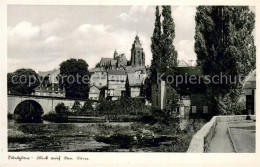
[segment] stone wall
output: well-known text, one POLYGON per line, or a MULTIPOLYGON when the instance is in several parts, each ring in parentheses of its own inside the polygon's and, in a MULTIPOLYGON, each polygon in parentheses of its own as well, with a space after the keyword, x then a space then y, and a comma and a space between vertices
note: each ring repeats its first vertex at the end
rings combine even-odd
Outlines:
MULTIPOLYGON (((234 121, 245 120, 247 116, 248 115, 236 115, 232 116, 215 116, 198 131, 193 137, 191 141, 187 152, 190 153, 202 153, 207 151, 209 144, 215 132, 215 128, 218 122, 225 122, 234 121)), ((255 115, 250 115, 251 120, 252 119, 256 119, 255 115)))
MULTIPOLYGON (((12 114, 14 113, 15 109, 18 105, 19 104, 24 101, 33 101, 37 102, 42 108, 45 115, 46 114, 51 111, 54 111, 56 106, 60 103, 64 103, 70 110, 74 104, 76 100, 70 99, 61 98, 57 98, 53 97, 53 98, 37 96, 16 96, 8 95, 8 112, 12 114)), ((83 106, 85 102, 84 100, 77 100, 80 102, 81 106, 83 106)))

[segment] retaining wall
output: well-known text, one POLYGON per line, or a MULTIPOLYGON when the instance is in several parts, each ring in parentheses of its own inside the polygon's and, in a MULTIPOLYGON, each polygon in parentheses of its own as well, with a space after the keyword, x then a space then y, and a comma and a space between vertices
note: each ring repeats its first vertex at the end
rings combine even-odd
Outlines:
MULTIPOLYGON (((218 122, 225 122, 234 121, 245 120, 247 116, 248 115, 236 115, 232 116, 215 116, 198 131, 193 137, 191 141, 187 152, 190 153, 203 153, 207 151, 209 144, 215 132, 215 128, 218 122)), ((256 119, 255 115, 250 115, 250 118, 255 120, 256 119)))

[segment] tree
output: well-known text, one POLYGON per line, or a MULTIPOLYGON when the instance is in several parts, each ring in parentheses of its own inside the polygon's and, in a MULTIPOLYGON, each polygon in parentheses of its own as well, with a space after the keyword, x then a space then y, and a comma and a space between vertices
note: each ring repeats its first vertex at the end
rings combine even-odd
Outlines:
POLYGON ((98 62, 97 64, 96 62, 95 68, 97 68, 101 67, 100 64, 100 62, 98 62))
POLYGON ((33 70, 31 69, 18 69, 13 73, 9 73, 8 72, 7 77, 8 93, 19 94, 31 94, 37 86, 39 86, 40 83, 38 74, 33 70))
POLYGON ((73 112, 80 112, 81 110, 81 105, 79 101, 77 100, 76 100, 73 105, 71 109, 72 109, 73 112))
POLYGON ((87 99, 87 100, 84 104, 81 110, 82 110, 82 113, 86 113, 86 112, 94 110, 93 109, 93 108, 91 100, 87 99))
POLYGON ((152 58, 151 67, 151 71, 154 72, 155 68, 160 67, 161 65, 161 46, 161 34, 162 36, 161 27, 161 17, 159 9, 159 6, 156 6, 156 10, 155 15, 156 19, 155 20, 155 25, 153 35, 151 38, 152 44, 151 43, 152 58))
POLYGON ((164 19, 163 18, 162 26, 163 30, 161 44, 162 50, 161 54, 162 56, 162 63, 161 65, 163 69, 172 68, 177 66, 177 52, 173 44, 173 41, 175 37, 175 28, 174 21, 172 17, 171 6, 162 6, 162 15, 164 19))
POLYGON ((88 65, 84 60, 80 59, 70 59, 66 61, 65 61, 60 64, 60 75, 61 79, 59 79, 61 88, 62 87, 65 87, 66 95, 66 97, 79 98, 87 98, 88 96, 88 86, 89 76, 88 65))
POLYGON ((240 92, 236 90, 241 88, 241 84, 238 82, 239 74, 247 75, 251 70, 255 69, 256 53, 256 48, 254 44, 254 39, 252 34, 253 28, 254 30, 255 14, 246 6, 198 6, 195 19, 196 21, 195 46, 195 51, 197 55, 197 64, 203 68, 204 75, 214 76, 225 75, 229 77, 229 80, 225 79, 225 83, 209 84, 208 86, 211 97, 212 105, 217 104, 213 108, 221 111, 223 100, 230 99, 234 104, 240 92))
POLYGON ((68 110, 64 103, 60 103, 56 105, 58 106, 55 107, 55 112, 60 115, 66 115, 68 112, 68 110))

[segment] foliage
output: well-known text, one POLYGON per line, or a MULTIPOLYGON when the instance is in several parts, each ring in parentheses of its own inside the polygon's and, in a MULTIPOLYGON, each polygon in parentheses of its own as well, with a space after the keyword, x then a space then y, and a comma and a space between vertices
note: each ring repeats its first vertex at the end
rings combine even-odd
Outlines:
POLYGON ((173 41, 175 37, 175 27, 174 22, 172 17, 171 6, 162 6, 162 15, 164 18, 162 24, 163 31, 162 36, 162 42, 161 40, 162 46, 162 54, 161 52, 162 58, 162 62, 161 66, 164 68, 172 68, 177 66, 177 52, 173 44, 173 41))
POLYGON ((144 117, 144 118, 148 123, 150 119, 150 123, 161 123, 167 125, 171 124, 175 124, 177 127, 179 124, 179 114, 176 109, 178 105, 177 101, 179 97, 177 93, 174 88, 173 89, 171 85, 166 85, 166 94, 165 109, 162 110, 158 108, 153 107, 152 110, 152 114, 153 115, 144 117))
POLYGON ((54 111, 50 111, 52 112, 47 113, 49 114, 43 115, 42 119, 52 122, 61 123, 67 122, 67 116, 65 115, 58 114, 54 111))
POLYGON ((150 110, 144 103, 141 99, 137 99, 125 97, 126 98, 121 98, 120 100, 114 101, 109 101, 102 99, 97 107, 97 109, 101 115, 143 115, 150 112, 150 110))
POLYGON ((152 58, 151 67, 151 71, 154 71, 156 67, 162 66, 161 65, 161 56, 162 58, 161 51, 161 34, 162 36, 161 27, 161 20, 160 22, 161 17, 159 9, 159 6, 156 6, 155 18, 155 25, 153 35, 151 38, 152 44, 151 43, 152 58))
POLYGON ((151 98, 152 88, 151 90, 152 86, 152 81, 151 77, 147 77, 144 82, 144 84, 141 90, 141 96, 145 97, 146 99, 147 100, 151 102, 151 98))
POLYGON ((102 67, 100 65, 100 62, 99 62, 95 65, 95 69, 96 68, 102 67))
POLYGON ((82 113, 85 113, 89 111, 93 111, 94 109, 92 105, 92 101, 88 99, 87 100, 84 104, 81 110, 82 113))
POLYGON ((77 100, 76 100, 73 105, 71 109, 72 109, 73 112, 80 112, 81 110, 81 106, 79 101, 77 100))
POLYGON ((197 64, 203 67, 203 71, 204 75, 208 75, 211 77, 222 74, 231 78, 228 80, 233 82, 226 82, 208 85, 208 92, 211 96, 211 101, 216 113, 223 114, 231 114, 230 112, 226 113, 223 103, 228 99, 234 102, 237 98, 239 92, 241 88, 241 84, 239 82, 239 74, 246 75, 252 70, 255 69, 256 57, 256 48, 254 44, 254 39, 252 33, 254 28, 255 18, 255 14, 251 12, 248 6, 199 6, 197 9, 196 18, 195 51, 197 55, 197 64))
POLYGON ((14 94, 31 94, 38 85, 39 87, 40 82, 39 81, 39 77, 37 73, 34 70, 30 69, 19 69, 15 71, 15 72, 7 74, 7 80, 8 92, 14 94))
POLYGON ((69 111, 68 110, 68 109, 65 105, 64 103, 59 103, 59 105, 58 103, 56 107, 55 105, 55 112, 60 115, 67 115, 69 111))
POLYGON ((65 61, 60 64, 60 77, 62 77, 63 78, 59 79, 61 88, 62 87, 65 87, 66 95, 66 97, 79 98, 87 98, 88 96, 88 86, 89 76, 88 65, 84 60, 80 59, 70 59, 66 61, 65 61))
MULTIPOLYGON (((68 115, 70 114, 70 113, 64 103, 60 103, 55 106, 55 111, 51 111, 47 114, 43 116, 43 119, 49 121, 53 122, 62 123, 67 122, 68 115)), ((75 106, 74 108, 77 109, 77 102, 76 100, 73 106, 75 106), (76 105, 75 104, 76 102, 76 105)))
POLYGON ((218 109, 220 114, 223 115, 227 115, 232 114, 238 115, 245 114, 245 110, 246 108, 245 103, 246 103, 245 101, 241 100, 239 95, 242 93, 238 92, 241 89, 239 89, 235 91, 236 95, 231 95, 231 93, 235 93, 233 91, 230 93, 229 93, 224 96, 220 96, 218 100, 218 109))

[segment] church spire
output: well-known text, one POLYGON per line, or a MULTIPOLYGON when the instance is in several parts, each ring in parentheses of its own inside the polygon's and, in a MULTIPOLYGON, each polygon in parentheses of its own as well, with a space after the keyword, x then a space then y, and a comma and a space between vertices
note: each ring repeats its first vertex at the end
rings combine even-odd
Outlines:
POLYGON ((118 56, 118 52, 117 54, 116 48, 114 54, 114 58, 115 60, 118 56))
POLYGON ((134 66, 145 66, 145 54, 144 54, 142 46, 138 35, 136 35, 134 42, 132 45, 131 54, 131 65, 134 66))

